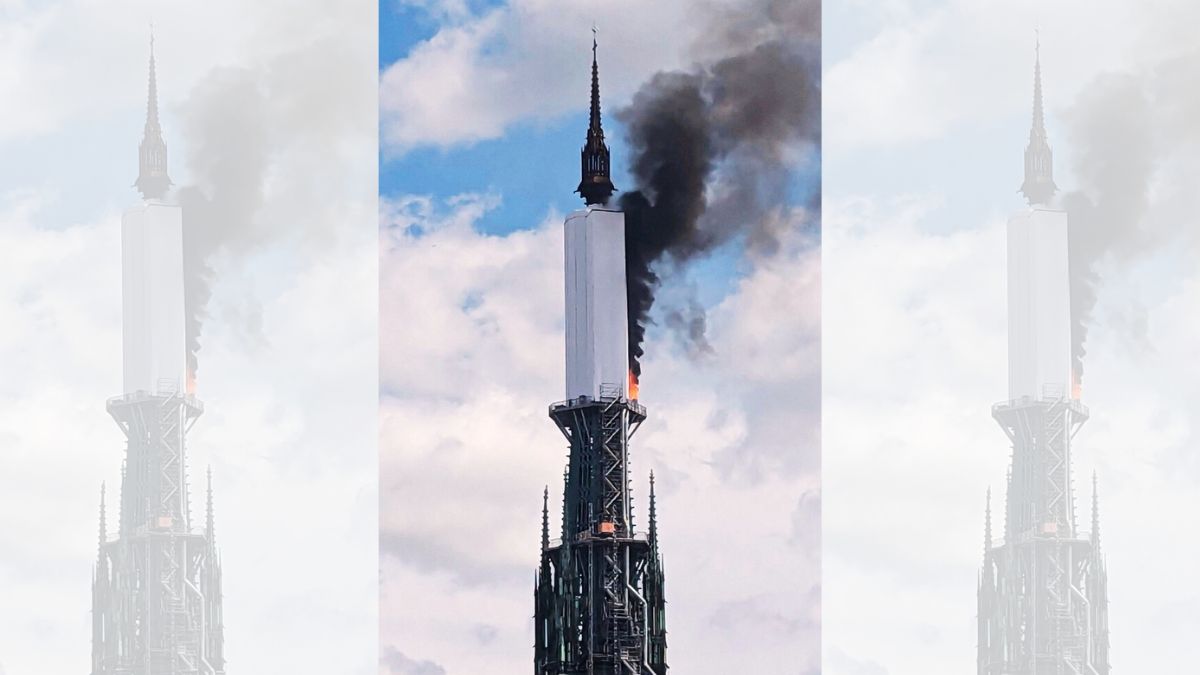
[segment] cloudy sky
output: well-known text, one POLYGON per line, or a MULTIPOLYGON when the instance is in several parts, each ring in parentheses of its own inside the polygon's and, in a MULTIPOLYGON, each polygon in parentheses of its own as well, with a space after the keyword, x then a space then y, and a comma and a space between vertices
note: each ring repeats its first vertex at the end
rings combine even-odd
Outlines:
POLYGON ((1093 417, 1076 438, 1076 500, 1088 504, 1092 469, 1098 471, 1104 542, 1110 572, 1112 663, 1120 671, 1165 672, 1200 656, 1194 607, 1200 593, 1182 562, 1199 553, 1196 446, 1197 366, 1190 356, 1200 335, 1196 208, 1197 75, 1200 55, 1184 27, 1197 19, 1194 3, 903 1, 838 3, 825 15, 824 464, 825 670, 830 675, 970 672, 975 660, 975 585, 982 554, 984 494, 990 485, 1000 499, 1007 461, 1007 443, 988 410, 1006 395, 1005 221, 1024 205, 1017 193, 1030 120, 1034 29, 1040 27, 1048 125, 1058 186, 1100 197, 1106 175, 1148 202, 1141 219, 1121 220, 1119 231, 1081 234, 1112 242, 1099 264, 1099 301, 1090 330, 1083 395, 1093 417))
POLYGON ((0 134, 0 251, 0 365, 0 449, 0 674, 83 673, 90 667, 90 579, 96 555, 99 484, 106 480, 112 502, 118 487, 124 437, 105 412, 104 401, 120 391, 120 214, 139 199, 132 187, 145 108, 148 27, 154 22, 162 114, 174 183, 212 189, 222 178, 211 167, 235 167, 248 201, 240 220, 212 224, 223 231, 201 350, 199 392, 208 409, 189 437, 193 487, 211 464, 216 490, 217 537, 224 561, 227 659, 231 673, 376 672, 376 356, 375 3, 344 3, 336 14, 321 2, 32 2, 0 1, 0 134))
MULTIPOLYGON (((811 5, 774 2, 557 2, 518 0, 510 2, 388 2, 381 14, 381 358, 381 659, 390 675, 460 675, 527 672, 532 658, 532 594, 543 485, 558 503, 566 448, 545 409, 563 396, 562 219, 580 204, 573 194, 586 121, 591 25, 599 27, 602 93, 618 188, 631 186, 622 129, 613 116, 654 72, 710 62, 728 49, 727 31, 755 37, 770 30, 763 18, 788 10, 810 12, 804 38, 817 30, 811 5)), ((696 300, 705 308, 712 353, 699 357, 661 323, 651 329, 641 391, 651 417, 633 439, 634 508, 644 515, 649 471, 655 470, 668 589, 671 666, 690 673, 767 672, 814 673, 819 670, 819 255, 812 203, 815 154, 809 148, 792 161, 803 186, 787 209, 788 232, 775 254, 753 255, 734 244, 673 279, 662 299, 667 308, 696 300)))

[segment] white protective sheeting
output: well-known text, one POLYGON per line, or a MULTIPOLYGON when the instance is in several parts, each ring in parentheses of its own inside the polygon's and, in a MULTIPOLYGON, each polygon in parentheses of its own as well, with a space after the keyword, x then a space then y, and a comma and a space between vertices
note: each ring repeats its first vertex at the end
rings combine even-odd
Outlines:
POLYGON ((568 399, 584 396, 599 397, 602 384, 606 392, 618 390, 626 395, 629 370, 624 235, 624 216, 622 212, 591 207, 571 214, 565 222, 566 395, 568 399))
POLYGON ((158 394, 179 392, 185 383, 186 360, 182 236, 182 213, 180 207, 151 201, 125 211, 122 224, 123 310, 123 363, 124 393, 144 392, 158 394))
POLYGON ((1011 218, 1008 224, 1008 315, 1009 337, 1009 394, 1011 400, 1027 396, 1037 399, 1058 399, 1072 394, 1069 278, 1067 238, 1067 215, 1064 211, 1037 208, 1011 218))

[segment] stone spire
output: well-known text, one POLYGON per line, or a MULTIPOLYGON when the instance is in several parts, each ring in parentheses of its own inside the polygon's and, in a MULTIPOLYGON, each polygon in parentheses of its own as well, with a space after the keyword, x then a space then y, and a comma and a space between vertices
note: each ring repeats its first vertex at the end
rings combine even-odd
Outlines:
POLYGON ((541 540, 543 552, 549 550, 549 528, 548 505, 548 486, 544 487, 543 502, 542 527, 542 538, 541 540))
POLYGON ((103 562, 103 548, 107 541, 106 508, 106 485, 102 482, 100 494, 100 501, 99 532, 98 536, 101 562, 103 562))
POLYGON ((649 521, 649 525, 648 540, 651 548, 652 560, 657 561, 659 551, 658 548, 658 537, 656 511, 655 477, 653 471, 650 472, 649 509, 648 513, 649 521))
POLYGON ((206 520, 205 534, 210 546, 215 546, 215 525, 212 474, 211 465, 207 470, 206 520))
POLYGON ((992 524, 991 501, 991 492, 990 487, 987 490, 985 512, 985 532, 984 551, 985 559, 990 552, 992 543, 992 524))

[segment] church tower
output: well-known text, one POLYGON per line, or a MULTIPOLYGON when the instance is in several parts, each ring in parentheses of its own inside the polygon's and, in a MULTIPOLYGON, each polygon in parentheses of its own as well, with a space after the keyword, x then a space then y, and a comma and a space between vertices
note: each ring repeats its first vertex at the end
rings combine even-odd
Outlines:
POLYGON ((565 224, 566 400, 552 405, 549 413, 570 446, 564 481, 561 537, 550 538, 548 489, 543 495, 541 563, 535 577, 535 675, 665 675, 667 671, 664 586, 652 479, 648 533, 639 532, 634 524, 628 442, 646 417, 631 375, 628 348, 624 213, 605 205, 614 190, 600 116, 598 67, 594 40, 590 123, 582 156, 582 176, 578 190, 587 206, 569 215, 565 224))
POLYGON ((1029 144, 1025 153, 1025 180, 1021 189, 1031 206, 1009 220, 1008 228, 1008 268, 1009 400, 993 406, 993 416, 1008 436, 1012 452, 1005 497, 1003 538, 993 541, 990 490, 985 515, 984 565, 979 578, 977 668, 978 675, 1109 675, 1107 612, 1107 576, 1100 548, 1097 491, 1093 480, 1092 531, 1086 535, 1077 528, 1072 462, 1073 438, 1090 415, 1073 384, 1070 354, 1070 300, 1067 240, 1067 214, 1049 205, 1055 192, 1044 123, 1039 52, 1035 62, 1034 111, 1029 144))
POLYGON ((92 675, 224 675, 220 557, 216 548, 211 472, 207 481, 205 518, 201 525, 193 522, 186 450, 186 435, 203 411, 203 404, 187 389, 181 208, 170 200, 166 147, 159 125, 155 66, 152 39, 146 124, 139 152, 139 174, 135 184, 143 202, 126 210, 122 220, 123 394, 108 401, 107 410, 126 437, 117 534, 112 540, 108 535, 106 493, 101 489, 99 548, 93 583, 92 675))

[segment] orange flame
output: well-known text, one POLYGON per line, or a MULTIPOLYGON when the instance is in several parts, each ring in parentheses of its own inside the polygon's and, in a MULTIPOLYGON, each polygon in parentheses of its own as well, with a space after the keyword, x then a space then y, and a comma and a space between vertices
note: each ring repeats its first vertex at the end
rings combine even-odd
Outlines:
POLYGON ((196 392, 196 373, 189 367, 186 374, 186 393, 193 396, 196 392))
POLYGON ((1071 373, 1072 387, 1072 398, 1077 401, 1081 399, 1082 386, 1078 375, 1073 368, 1071 373))
POLYGON ((630 369, 628 379, 628 398, 632 400, 637 400, 639 396, 639 384, 637 376, 630 369))

